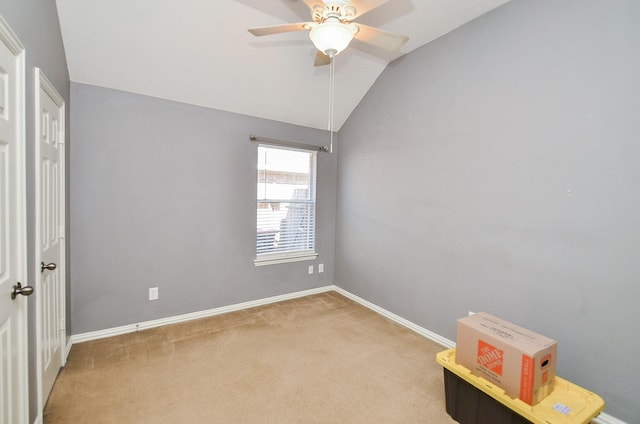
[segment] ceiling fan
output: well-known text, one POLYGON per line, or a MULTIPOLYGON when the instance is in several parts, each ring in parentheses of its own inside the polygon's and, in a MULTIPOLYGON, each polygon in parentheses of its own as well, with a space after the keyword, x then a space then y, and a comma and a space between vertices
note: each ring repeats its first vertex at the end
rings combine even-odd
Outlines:
POLYGON ((262 36, 290 32, 308 30, 310 38, 318 50, 315 61, 315 67, 331 63, 331 58, 345 49, 354 38, 374 46, 391 51, 397 51, 408 41, 408 37, 358 23, 352 22, 357 18, 389 1, 390 0, 302 0, 311 9, 312 22, 295 23, 248 29, 254 36, 262 36))

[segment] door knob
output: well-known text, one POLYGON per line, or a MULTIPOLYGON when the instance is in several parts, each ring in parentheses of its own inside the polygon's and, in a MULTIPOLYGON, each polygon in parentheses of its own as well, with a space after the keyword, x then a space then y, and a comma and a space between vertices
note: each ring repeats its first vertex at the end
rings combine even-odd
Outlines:
POLYGON ((45 269, 50 270, 55 270, 57 266, 55 263, 52 263, 46 264, 43 262, 41 262, 41 272, 44 272, 45 269))
POLYGON ((13 286, 11 293, 11 299, 15 299, 18 294, 20 294, 24 296, 28 296, 32 294, 34 290, 33 287, 29 286, 22 287, 21 283, 19 281, 17 284, 13 286))

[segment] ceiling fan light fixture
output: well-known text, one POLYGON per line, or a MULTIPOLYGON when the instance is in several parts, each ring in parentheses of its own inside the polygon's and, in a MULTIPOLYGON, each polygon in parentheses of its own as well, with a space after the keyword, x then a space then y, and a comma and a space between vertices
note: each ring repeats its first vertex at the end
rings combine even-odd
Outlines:
POLYGON ((326 21, 324 23, 314 26, 309 33, 310 38, 317 49, 331 57, 338 54, 348 46, 357 31, 357 26, 353 25, 348 25, 340 22, 326 21))

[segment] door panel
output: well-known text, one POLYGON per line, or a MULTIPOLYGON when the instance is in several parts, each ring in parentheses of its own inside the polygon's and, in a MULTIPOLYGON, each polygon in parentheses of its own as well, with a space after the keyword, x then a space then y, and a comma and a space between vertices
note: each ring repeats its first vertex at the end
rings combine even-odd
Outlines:
POLYGON ((24 49, 4 20, 0 16, 0 424, 18 424, 27 423, 28 418, 27 403, 28 390, 27 381, 27 314, 27 298, 19 294, 12 299, 12 289, 19 282, 26 287, 26 240, 24 138, 24 49))
POLYGON ((37 127, 36 157, 39 162, 36 191, 37 195, 36 214, 40 216, 36 220, 40 229, 36 229, 38 250, 36 254, 39 278, 37 282, 38 298, 37 309, 38 373, 40 410, 44 406, 59 371, 64 362, 66 338, 64 330, 64 280, 64 224, 65 220, 64 205, 64 101, 39 69, 36 69, 37 99, 36 97, 37 127), (40 268, 41 264, 55 264, 55 268, 51 269, 40 268))

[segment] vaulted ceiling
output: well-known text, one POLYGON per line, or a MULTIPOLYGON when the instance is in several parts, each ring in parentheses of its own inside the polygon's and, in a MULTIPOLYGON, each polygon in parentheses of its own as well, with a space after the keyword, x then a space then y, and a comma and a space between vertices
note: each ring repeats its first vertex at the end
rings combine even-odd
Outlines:
MULTIPOLYGON (((56 0, 71 81, 131 92, 315 128, 326 129, 328 124, 329 86, 329 66, 313 67, 315 51, 306 31, 254 38, 246 29, 310 20, 309 8, 301 0, 56 0)), ((354 40, 349 48, 335 58, 335 128, 339 129, 390 61, 447 33, 510 0, 391 0, 359 18, 358 22, 408 36, 409 40, 398 54, 391 54, 354 40)))

